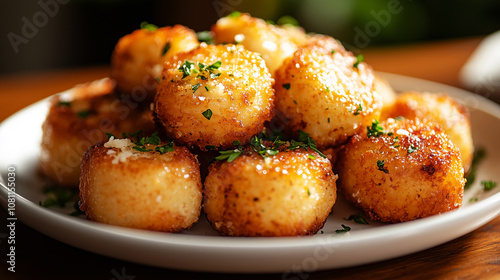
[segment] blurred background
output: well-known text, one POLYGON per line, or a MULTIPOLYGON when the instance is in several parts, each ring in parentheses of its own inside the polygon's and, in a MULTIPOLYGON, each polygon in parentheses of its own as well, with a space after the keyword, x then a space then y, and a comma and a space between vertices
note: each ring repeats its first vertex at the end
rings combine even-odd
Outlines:
POLYGON ((160 26, 182 24, 198 31, 208 30, 217 19, 233 11, 249 12, 254 16, 275 22, 284 15, 291 15, 309 32, 329 34, 342 41, 347 48, 355 52, 359 52, 366 48, 372 48, 416 42, 485 35, 500 29, 500 0, 447 0, 439 1, 423 0, 419 1, 403 0, 221 0, 195 1, 190 0, 178 1, 138 0, 41 0, 35 1, 19 0, 1 0, 0 5, 0 12, 2 23, 0 27, 2 37, 0 45, 0 75, 25 72, 109 64, 111 54, 116 43, 120 37, 138 28, 143 20, 160 26))

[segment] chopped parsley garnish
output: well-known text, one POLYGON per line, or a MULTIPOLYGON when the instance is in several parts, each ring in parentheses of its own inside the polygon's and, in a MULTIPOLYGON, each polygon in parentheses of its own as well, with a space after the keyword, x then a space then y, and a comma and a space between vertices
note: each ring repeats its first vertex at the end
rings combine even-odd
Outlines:
POLYGON ((309 148, 318 153, 321 157, 326 158, 326 156, 322 152, 317 149, 315 141, 310 137, 308 133, 304 132, 301 130, 299 130, 299 134, 298 141, 296 141, 292 139, 288 148, 289 149, 291 149, 302 148, 306 150, 309 148))
POLYGON ((371 127, 369 126, 367 126, 367 134, 368 138, 373 137, 378 137, 385 134, 384 129, 379 123, 379 121, 375 120, 373 120, 371 127))
POLYGON ((347 219, 346 217, 345 220, 351 221, 351 220, 355 222, 355 223, 362 224, 369 224, 363 216, 359 214, 352 214, 354 215, 350 215, 347 219))
POLYGON ((240 16, 241 14, 242 13, 238 11, 234 11, 232 12, 226 16, 230 18, 235 18, 240 16))
POLYGON ((52 186, 50 186, 43 189, 43 193, 48 196, 43 202, 39 201, 39 205, 45 207, 57 206, 63 208, 65 207, 68 202, 72 202, 78 198, 78 189, 73 189, 63 188, 52 186))
POLYGON ((482 181, 481 184, 483 185, 483 189, 486 191, 490 191, 491 190, 497 186, 497 182, 491 181, 491 180, 489 181, 482 181))
POLYGON ((207 44, 214 44, 214 37, 212 33, 213 32, 207 31, 202 31, 197 33, 197 37, 201 44, 201 42, 203 42, 207 44))
POLYGON ((179 71, 183 72, 183 76, 182 79, 191 75, 191 72, 194 68, 195 70, 195 64, 186 60, 184 62, 179 69, 179 71))
POLYGON ((231 162, 235 160, 243 151, 239 149, 233 149, 235 150, 219 151, 220 156, 215 157, 215 159, 220 161, 225 160, 228 162, 231 162))
POLYGON ((210 91, 210 88, 207 84, 205 87, 206 91, 210 91))
POLYGON ((284 89, 285 88, 287 90, 291 89, 290 88, 290 83, 286 83, 282 85, 284 89))
POLYGON ((343 229, 336 230, 335 232, 338 233, 346 233, 350 231, 351 229, 351 227, 347 226, 343 224, 341 225, 343 229))
POLYGON ((335 49, 334 48, 331 52, 332 56, 335 52, 335 49))
POLYGON ((313 160, 317 158, 313 155, 311 154, 309 154, 308 156, 308 160, 309 159, 313 160))
POLYGON ((363 109, 362 106, 361 102, 354 113, 355 116, 359 115, 363 109))
POLYGON ((411 144, 409 148, 407 149, 407 153, 411 153, 416 152, 419 148, 420 147, 416 147, 411 144))
POLYGON ((288 15, 286 15, 281 17, 276 21, 277 25, 284 25, 299 26, 299 24, 297 20, 293 17, 288 15))
POLYGON ((201 85, 201 83, 196 83, 198 84, 192 85, 192 88, 194 94, 201 85))
POLYGON ((382 171, 387 174, 389 173, 388 169, 384 167, 385 163, 385 161, 383 160, 377 160, 377 166, 378 170, 382 171))
POLYGON ((331 92, 330 91, 329 87, 325 87, 325 91, 327 92, 331 92))
POLYGON ((85 118, 89 116, 90 112, 91 111, 86 110, 82 110, 82 111, 77 112, 77 116, 80 118, 85 118))
POLYGON ((362 54, 358 54, 356 57, 356 61, 353 65, 353 67, 358 68, 359 64, 364 61, 364 56, 362 54))
POLYGON ((197 74, 199 74, 195 77, 204 80, 208 80, 207 76, 213 79, 218 77, 222 74, 219 72, 217 72, 221 65, 221 61, 217 61, 212 64, 208 65, 198 62, 197 67, 198 65, 198 69, 196 69, 196 64, 187 60, 186 59, 179 69, 179 71, 183 73, 183 75, 182 79, 183 79, 191 75, 192 73, 197 74))
POLYGON ((158 28, 159 27, 153 24, 151 24, 145 21, 143 21, 142 23, 141 21, 140 28, 142 29, 146 29, 151 32, 153 32, 157 30, 158 28))
POLYGON ((161 56, 165 55, 171 47, 171 43, 169 42, 167 42, 163 48, 161 54, 161 56))
POLYGON ((210 120, 212 116, 212 111, 209 109, 208 109, 201 114, 208 120, 210 120))
POLYGON ((71 102, 59 101, 57 105, 59 107, 69 107, 71 106, 71 102))
POLYGON ((250 144, 253 150, 260 155, 265 158, 268 155, 273 156, 279 153, 278 148, 284 144, 286 142, 279 140, 279 136, 273 142, 271 147, 266 147, 263 143, 262 139, 256 136, 252 138, 250 144))
POLYGON ((467 180, 465 185, 465 189, 467 189, 472 185, 475 180, 477 168, 479 164, 484 158, 486 155, 486 150, 483 148, 479 148, 474 151, 473 159, 469 173, 466 178, 467 180))

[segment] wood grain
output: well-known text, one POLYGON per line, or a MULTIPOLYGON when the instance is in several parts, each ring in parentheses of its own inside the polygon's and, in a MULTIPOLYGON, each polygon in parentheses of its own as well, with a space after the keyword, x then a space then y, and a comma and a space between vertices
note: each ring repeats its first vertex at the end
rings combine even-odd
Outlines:
MULTIPOLYGON (((2 264, 0 264, 0 279, 118 279, 120 275, 130 276, 124 279, 202 279, 210 278, 227 279, 390 279, 500 279, 500 216, 486 225, 466 235, 436 247, 424 251, 393 259, 361 266, 292 275, 273 274, 255 275, 209 274, 156 268, 109 258, 84 251, 64 244, 43 235, 19 222, 16 230, 18 246, 17 253, 17 273, 7 272, 4 260, 8 244, 0 237, 0 248, 2 264)), ((480 41, 479 37, 456 40, 368 50, 364 50, 366 61, 372 65, 376 70, 412 76, 461 87, 458 77, 460 68, 480 41)), ((49 95, 65 90, 76 84, 104 77, 109 71, 107 66, 93 68, 64 70, 45 73, 33 73, 0 77, 0 121, 22 108, 49 95)), ((0 212, 0 221, 6 221, 6 211, 2 208, 0 212)), ((6 229, 1 227, 0 234, 5 234, 6 229)))

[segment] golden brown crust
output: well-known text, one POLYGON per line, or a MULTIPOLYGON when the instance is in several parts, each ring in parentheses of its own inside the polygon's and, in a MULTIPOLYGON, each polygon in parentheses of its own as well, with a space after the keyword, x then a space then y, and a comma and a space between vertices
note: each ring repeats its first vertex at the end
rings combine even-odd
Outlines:
POLYGON ((351 136, 360 131, 374 119, 378 118, 381 112, 382 102, 374 87, 374 78, 372 68, 363 62, 358 63, 356 58, 349 52, 345 51, 341 44, 331 37, 317 35, 311 37, 309 43, 300 47, 291 58, 286 59, 282 66, 277 70, 275 78, 276 102, 276 107, 289 121, 289 126, 297 133, 302 130, 310 134, 320 148, 325 148, 342 145, 351 136))
POLYGON ((166 62, 161 82, 155 100, 155 117, 163 126, 168 136, 174 139, 179 145, 196 146, 203 150, 208 145, 224 148, 231 148, 234 141, 239 140, 243 145, 249 142, 251 138, 262 130, 264 123, 272 118, 274 103, 274 90, 272 86, 274 82, 269 73, 263 60, 255 53, 246 50, 240 46, 231 45, 217 46, 203 44, 193 51, 180 54, 166 62), (218 77, 210 77, 208 71, 184 77, 183 72, 178 70, 186 61, 194 63, 194 67, 199 70, 198 62, 208 66, 220 61, 220 67, 212 72, 218 77), (210 118, 203 114, 209 110, 212 114, 210 118))
POLYGON ((315 152, 302 150, 281 150, 277 155, 265 158, 255 153, 243 154, 231 162, 215 162, 210 166, 209 173, 204 185, 204 210, 212 226, 222 235, 237 236, 289 236, 314 234, 322 227, 336 200, 336 176, 332 171, 330 162, 326 159, 322 158, 315 152), (310 159, 308 155, 314 155, 317 159, 310 159))
POLYGON ((181 25, 176 25, 172 27, 168 26, 160 28, 154 31, 150 31, 147 29, 139 29, 121 38, 116 45, 111 58, 111 70, 110 77, 117 81, 117 89, 124 94, 131 95, 137 99, 141 98, 141 101, 152 101, 156 90, 157 82, 155 78, 160 76, 164 61, 178 53, 196 48, 199 44, 196 34, 193 30, 181 25), (142 95, 147 93, 147 97, 142 95))
POLYGON ((405 92, 398 95, 393 105, 384 109, 382 119, 393 118, 400 116, 411 119, 418 118, 437 123, 451 139, 451 140, 460 151, 464 169, 466 174, 470 169, 474 150, 468 110, 465 106, 449 96, 442 93, 418 92, 405 92))
POLYGON ((259 18, 251 17, 248 13, 243 13, 238 16, 233 16, 220 18, 215 25, 212 26, 215 41, 219 44, 226 43, 232 44, 237 43, 242 45, 250 51, 259 53, 265 61, 270 73, 274 76, 275 71, 282 64, 283 60, 292 55, 297 48, 296 41, 300 41, 300 29, 295 29, 293 35, 291 31, 287 32, 286 30, 277 26, 270 24, 259 18))
POLYGON ((154 127, 150 110, 147 108, 127 103, 121 100, 113 93, 114 83, 107 78, 75 87, 69 92, 54 96, 50 101, 50 108, 42 127, 42 135, 40 165, 40 172, 60 186, 78 187, 80 161, 85 151, 91 146, 107 139, 106 133, 111 133, 120 136, 123 132, 130 133, 142 130, 146 134, 152 133, 154 127))
POLYGON ((339 188, 349 200, 366 212, 371 219, 392 223, 408 221, 450 211, 461 206, 465 181, 459 151, 436 124, 423 122, 418 119, 397 121, 390 119, 380 124, 386 132, 393 132, 374 137, 367 138, 367 132, 354 136, 340 153, 335 169, 339 175, 339 188))
MULTIPOLYGON (((128 227, 170 232, 178 232, 189 228, 198 220, 201 209, 201 181, 198 160, 184 147, 175 147, 175 151, 165 153, 132 151, 133 155, 123 156, 124 151, 118 148, 106 148, 101 143, 89 149, 85 154, 81 164, 82 174, 80 180, 80 190, 81 208, 86 214, 88 219, 104 223, 128 227), (120 160, 119 154, 124 158, 120 160)), ((154 145, 148 145, 148 148, 154 149, 154 145)))

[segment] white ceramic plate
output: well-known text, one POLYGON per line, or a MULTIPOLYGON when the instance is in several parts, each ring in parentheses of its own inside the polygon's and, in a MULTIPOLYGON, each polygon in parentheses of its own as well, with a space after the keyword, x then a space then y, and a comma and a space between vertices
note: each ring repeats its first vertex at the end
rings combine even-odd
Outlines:
MULTIPOLYGON (((41 125, 47 111, 47 101, 43 100, 24 109, 3 122, 0 127, 0 168, 2 179, 6 182, 9 165, 16 169, 16 191, 15 214, 17 218, 37 230, 56 239, 79 248, 119 259, 161 267, 201 271, 226 272, 289 272, 297 270, 309 271, 358 265, 400 256, 429 248, 461 236, 481 226, 500 214, 500 186, 488 192, 482 191, 479 181, 484 180, 500 181, 500 160, 500 148, 497 143, 500 138, 500 106, 465 91, 432 82, 396 75, 382 73, 397 91, 409 90, 445 92, 464 102, 470 108, 473 137, 476 147, 485 147, 488 156, 480 164, 475 184, 465 193, 464 204, 459 210, 415 221, 391 225, 372 222, 367 226, 343 219, 359 212, 340 197, 321 232, 311 237, 261 238, 239 238, 218 236, 211 228, 204 217, 191 229, 185 233, 173 234, 143 231, 100 224, 67 215, 68 209, 46 209, 37 204, 45 199, 42 192, 43 182, 36 176, 37 160, 41 135, 41 125), (347 234, 335 234, 335 230, 341 229, 341 224, 349 225, 353 229, 347 234), (478 202, 468 202, 477 196, 478 202)), ((0 203, 7 209, 8 190, 2 186, 0 190, 0 203)))

